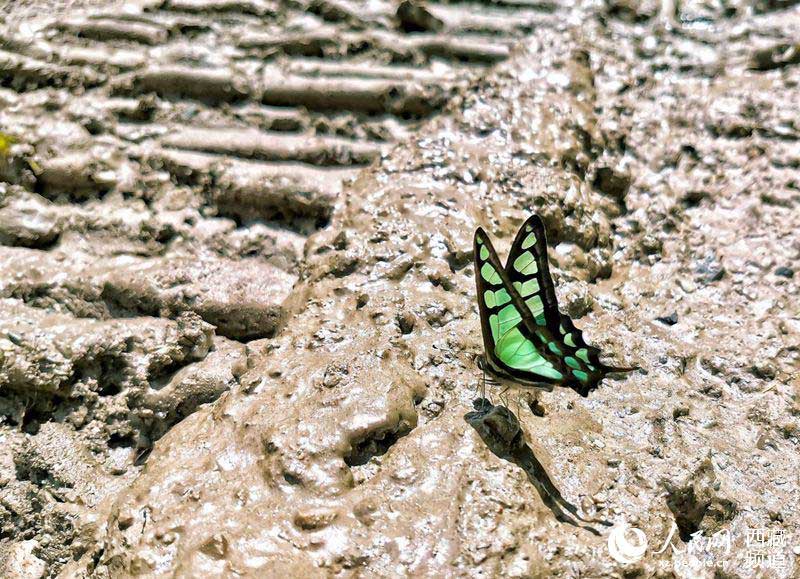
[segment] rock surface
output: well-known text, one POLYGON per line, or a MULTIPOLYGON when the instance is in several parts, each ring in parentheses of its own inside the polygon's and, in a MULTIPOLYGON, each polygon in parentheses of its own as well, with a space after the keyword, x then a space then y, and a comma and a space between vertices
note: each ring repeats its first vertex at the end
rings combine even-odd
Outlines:
POLYGON ((528 576, 790 577, 797 573, 800 360, 798 190, 800 70, 796 55, 800 8, 792 3, 494 2, 486 4, 228 0, 141 0, 121 8, 95 7, 66 19, 30 13, 30 2, 7 12, 0 56, 0 130, 13 138, 0 157, 0 571, 3 577, 253 576, 528 576), (472 233, 478 225, 490 232, 502 254, 531 211, 545 220, 561 306, 614 363, 644 369, 602 384, 585 399, 568 390, 512 393, 507 406, 481 399, 476 355, 482 350, 471 261, 472 233), (753 528, 785 533, 784 566, 752 565, 745 539, 753 528), (623 523, 642 529, 651 545, 643 555, 623 564, 608 553, 609 527, 623 523), (702 539, 726 531, 734 542, 730 553, 704 552, 702 539), (656 551, 675 528, 674 550, 656 551))

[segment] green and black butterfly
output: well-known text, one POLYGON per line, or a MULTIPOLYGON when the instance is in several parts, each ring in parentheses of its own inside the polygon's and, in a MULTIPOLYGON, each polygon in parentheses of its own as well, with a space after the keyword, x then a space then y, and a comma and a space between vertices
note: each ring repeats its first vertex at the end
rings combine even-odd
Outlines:
POLYGON ((485 354, 479 363, 483 369, 499 379, 551 390, 554 385, 569 386, 585 397, 608 373, 633 371, 637 368, 618 368, 605 365, 599 359, 600 350, 587 344, 569 317, 559 312, 555 290, 549 271, 545 227, 539 216, 533 215, 521 227, 512 245, 505 268, 501 264, 496 252, 484 230, 480 227, 475 232, 474 243, 475 275, 485 354))

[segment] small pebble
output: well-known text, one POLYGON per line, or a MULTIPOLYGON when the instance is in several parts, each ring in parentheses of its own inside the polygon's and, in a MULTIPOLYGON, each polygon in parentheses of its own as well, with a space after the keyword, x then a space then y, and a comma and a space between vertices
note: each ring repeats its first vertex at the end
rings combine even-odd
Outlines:
POLYGON ((343 250, 347 249, 348 245, 348 238, 346 233, 344 230, 339 232, 333 240, 333 247, 337 250, 343 250))
POLYGON ((676 407, 673 411, 673 419, 676 420, 681 417, 690 415, 690 411, 689 406, 681 405, 676 407))
POLYGON ((794 274, 794 270, 792 268, 785 266, 781 266, 775 269, 775 275, 784 277, 788 278, 792 278, 794 274))
POLYGON ((412 332, 415 326, 416 320, 414 314, 408 311, 400 313, 397 317, 397 321, 400 331, 404 334, 408 334, 412 332))
POLYGON ((725 273, 725 269, 714 256, 709 256, 696 263, 695 271, 698 275, 697 278, 706 284, 718 281, 724 277, 725 273))
POLYGON ((659 253, 662 251, 663 245, 662 241, 658 238, 650 234, 645 234, 641 240, 640 245, 644 253, 648 255, 659 253))
POLYGON ((777 369, 775 365, 769 361, 759 360, 752 365, 750 369, 751 373, 755 376, 762 379, 771 380, 775 378, 777 374, 777 369))
POLYGON ((765 432, 762 432, 756 442, 756 447, 760 450, 765 450, 766 448, 770 448, 777 451, 777 445, 776 441, 765 432))
POLYGON ((437 416, 441 413, 444 408, 445 404, 443 400, 431 400, 423 403, 421 407, 433 416, 437 416))
POLYGON ((535 416, 540 417, 544 417, 546 414, 546 410, 539 400, 538 397, 529 403, 529 407, 531 411, 535 416))
POLYGON ((666 316, 657 317, 656 320, 666 325, 672 326, 678 323, 678 316, 677 312, 673 312, 666 316))
POLYGON ((294 519, 294 523, 296 527, 302 530, 318 530, 327 527, 337 518, 338 514, 335 510, 324 508, 310 508, 305 510, 300 510, 295 513, 294 519))

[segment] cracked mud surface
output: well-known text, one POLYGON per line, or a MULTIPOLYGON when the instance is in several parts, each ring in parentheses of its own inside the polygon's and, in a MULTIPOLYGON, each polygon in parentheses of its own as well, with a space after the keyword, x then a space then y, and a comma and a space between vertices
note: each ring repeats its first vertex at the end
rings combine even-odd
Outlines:
POLYGON ((571 6, 523 0, 465 3, 226 0, 147 0, 123 7, 80 2, 56 18, 23 3, 6 14, 0 46, 0 128, 17 139, 0 156, 0 572, 3 577, 252 576, 527 576, 789 577, 798 571, 792 548, 800 539, 798 447, 800 440, 800 233, 800 126, 795 105, 800 99, 800 7, 792 2, 657 3, 612 1, 571 6), (561 307, 617 365, 639 365, 643 371, 603 383, 585 399, 564 388, 524 399, 513 414, 473 404, 482 374, 473 361, 482 348, 471 266, 472 232, 483 225, 504 254, 520 223, 533 211, 545 220, 561 307), (622 566, 607 554, 607 526, 584 521, 623 522, 643 529, 652 547, 640 561, 622 566), (747 567, 743 538, 754 527, 787 533, 785 568, 747 567), (731 555, 708 566, 685 551, 702 535, 728 530, 735 541, 731 555), (678 552, 654 553, 675 524, 678 552))

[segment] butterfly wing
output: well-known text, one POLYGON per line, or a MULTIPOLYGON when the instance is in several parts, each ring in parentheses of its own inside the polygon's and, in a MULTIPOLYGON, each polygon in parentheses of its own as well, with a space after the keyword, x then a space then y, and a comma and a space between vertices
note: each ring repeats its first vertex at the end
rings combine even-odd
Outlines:
POLYGON ((476 285, 485 351, 490 365, 496 371, 518 381, 531 384, 544 383, 560 383, 564 377, 562 360, 547 349, 547 345, 551 337, 546 329, 536 332, 531 331, 535 324, 522 298, 514 289, 488 237, 482 229, 478 228, 475 233, 474 250, 476 285))
POLYGON ((533 215, 520 228, 511 248, 506 266, 506 270, 512 282, 536 318, 537 322, 548 327, 552 334, 561 337, 568 347, 578 350, 585 349, 586 353, 581 353, 581 358, 586 357, 586 362, 598 367, 602 365, 599 359, 600 350, 586 343, 580 330, 576 328, 571 319, 559 311, 555 289, 549 269, 546 234, 544 225, 539 215, 533 215))
POLYGON ((558 343, 549 345, 551 349, 560 353, 567 371, 578 383, 575 389, 585 397, 608 372, 628 370, 613 368, 602 364, 599 359, 600 350, 586 343, 580 330, 576 327, 570 318, 559 311, 555 289, 549 269, 545 228, 539 215, 531 215, 519 230, 510 250, 505 269, 513 285, 525 302, 538 325, 546 327, 552 335, 558 337, 558 343))
POLYGON ((560 317, 555 289, 549 270, 546 235, 543 222, 538 215, 532 215, 520 228, 511 247, 505 268, 509 278, 528 306, 538 325, 547 327, 554 336, 561 335, 559 331, 560 317))

